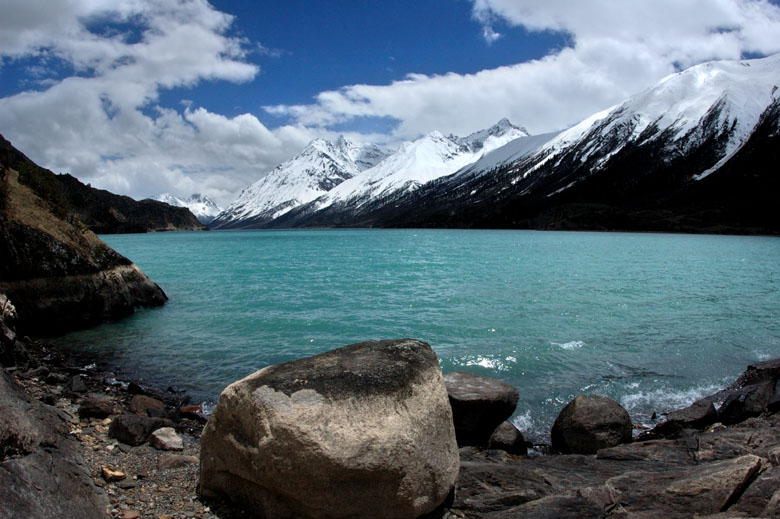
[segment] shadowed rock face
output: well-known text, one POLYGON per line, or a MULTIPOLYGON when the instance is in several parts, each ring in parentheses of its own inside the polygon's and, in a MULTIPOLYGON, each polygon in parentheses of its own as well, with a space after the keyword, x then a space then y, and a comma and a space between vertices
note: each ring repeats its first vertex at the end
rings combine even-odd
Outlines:
POLYGON ((266 368, 225 388, 201 438, 200 492, 205 496, 222 496, 243 505, 265 518, 414 518, 433 511, 447 498, 457 478, 459 462, 451 411, 437 358, 428 344, 416 340, 404 339, 354 344, 312 357, 266 368))
MULTIPOLYGON (((48 191, 42 186, 35 190, 19 181, 19 173, 0 160, 0 285, 0 292, 5 293, 15 306, 17 315, 16 328, 20 334, 39 336, 57 335, 70 330, 120 318, 133 312, 137 306, 161 306, 167 298, 162 290, 130 261, 106 245, 75 216, 57 204, 56 182, 52 179, 53 193, 43 197, 48 191)), ((8 153, 0 153, 0 159, 8 159, 8 153)), ((42 172, 39 180, 47 178, 42 172)))
POLYGON ((4 371, 0 369, 0 518, 80 517, 86 519, 104 519, 109 502, 105 494, 94 486, 88 469, 67 431, 64 421, 53 408, 44 405, 30 398, 22 392, 4 371))

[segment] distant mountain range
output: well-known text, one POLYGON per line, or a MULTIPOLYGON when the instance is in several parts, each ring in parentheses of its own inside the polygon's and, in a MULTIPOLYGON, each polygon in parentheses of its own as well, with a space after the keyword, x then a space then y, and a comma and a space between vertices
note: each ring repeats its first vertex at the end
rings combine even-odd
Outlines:
POLYGON ((780 182, 776 164, 780 126, 780 55, 761 59, 711 62, 668 76, 653 87, 562 132, 533 136, 504 119, 489 129, 461 138, 433 132, 388 154, 375 146, 358 146, 342 138, 335 144, 320 140, 312 142, 299 156, 285 163, 248 188, 211 224, 216 228, 287 227, 309 226, 432 227, 636 230, 780 234, 780 221, 774 209, 780 182), (366 152, 372 159, 356 163, 355 156, 366 152))
POLYGON ((413 142, 404 143, 395 152, 388 152, 375 145, 362 145, 353 143, 341 136, 335 144, 322 139, 313 140, 299 155, 277 167, 267 176, 245 189, 234 202, 217 217, 211 226, 218 229, 260 227, 267 226, 292 211, 345 213, 372 201, 392 199, 413 191, 430 181, 452 173, 475 160, 482 154, 528 134, 505 119, 494 126, 463 138, 433 132, 413 142))
POLYGON ((163 193, 155 198, 155 200, 166 203, 175 207, 183 207, 189 209, 192 214, 203 224, 209 224, 223 210, 215 202, 206 195, 198 194, 192 194, 188 199, 181 199, 169 193, 163 193))

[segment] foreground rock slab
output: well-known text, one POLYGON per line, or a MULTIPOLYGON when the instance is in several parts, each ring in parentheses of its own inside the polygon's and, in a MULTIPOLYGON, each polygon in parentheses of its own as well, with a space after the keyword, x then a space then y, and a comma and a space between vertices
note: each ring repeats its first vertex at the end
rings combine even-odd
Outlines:
POLYGON ((239 502, 262 518, 415 518, 435 510, 449 494, 458 476, 459 460, 450 406, 436 355, 427 343, 406 339, 354 344, 315 356, 266 368, 225 388, 201 439, 200 492, 205 497, 224 497, 239 502))

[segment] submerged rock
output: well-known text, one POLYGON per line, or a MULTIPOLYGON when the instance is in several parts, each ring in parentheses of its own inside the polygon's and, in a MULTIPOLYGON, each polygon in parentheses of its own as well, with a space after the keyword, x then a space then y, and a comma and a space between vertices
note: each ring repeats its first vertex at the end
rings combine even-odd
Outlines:
POLYGON ((594 454, 600 449, 611 447, 631 441, 632 435, 632 422, 626 410, 613 400, 604 396, 580 394, 563 408, 553 425, 551 435, 553 449, 562 453, 587 454, 594 454))
POLYGON ((510 417, 515 410, 519 396, 517 389, 498 380, 480 376, 472 373, 461 371, 447 373, 444 377, 451 406, 457 439, 459 446, 486 446, 492 434, 499 425, 510 417))
POLYGON ((457 478, 459 462, 451 411, 436 355, 427 343, 408 339, 354 344, 312 357, 268 367, 225 388, 201 438, 200 492, 205 496, 222 496, 251 508, 265 518, 338 518, 342 517, 413 518, 433 511, 447 498, 457 478))

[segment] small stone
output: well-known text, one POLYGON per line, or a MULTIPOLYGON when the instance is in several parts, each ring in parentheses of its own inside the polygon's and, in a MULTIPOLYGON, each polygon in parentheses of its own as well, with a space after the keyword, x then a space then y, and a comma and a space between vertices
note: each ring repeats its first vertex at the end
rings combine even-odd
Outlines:
MULTIPOLYGON (((126 479, 116 483, 116 487, 123 489, 132 489, 137 487, 137 483, 132 480, 126 479)), ((126 503, 129 504, 133 504, 131 503, 126 503)))
POLYGON ((190 465, 195 465, 199 463, 199 458, 195 456, 170 454, 163 454, 158 461, 158 468, 161 470, 175 469, 190 465))
POLYGON ((141 517, 141 512, 137 510, 126 510, 122 511, 122 518, 125 519, 137 519, 141 517))
POLYGON ((138 395, 142 395, 146 394, 144 390, 138 384, 134 382, 130 382, 127 387, 127 391, 129 394, 138 395))
POLYGON ((183 439, 172 427, 163 427, 153 432, 149 438, 149 443, 154 447, 160 450, 173 450, 178 451, 183 450, 183 439))
POLYGON ((75 375, 69 379, 65 386, 65 389, 73 393, 87 393, 87 388, 82 376, 78 375, 75 375))
POLYGON ((123 472, 116 470, 110 468, 106 466, 102 466, 101 469, 103 479, 108 482, 113 482, 122 480, 126 478, 126 476, 123 472))
POLYGON ((147 409, 163 409, 164 405, 162 401, 145 395, 136 395, 130 400, 129 408, 130 412, 140 415, 147 415, 147 409))
POLYGON ((79 418, 98 418, 102 419, 112 414, 114 409, 114 405, 112 401, 106 398, 88 397, 79 407, 78 412, 79 418))

